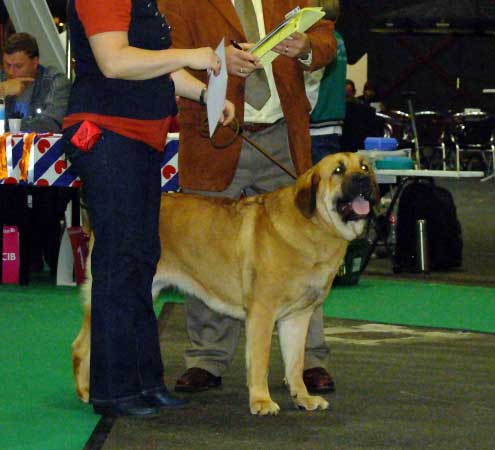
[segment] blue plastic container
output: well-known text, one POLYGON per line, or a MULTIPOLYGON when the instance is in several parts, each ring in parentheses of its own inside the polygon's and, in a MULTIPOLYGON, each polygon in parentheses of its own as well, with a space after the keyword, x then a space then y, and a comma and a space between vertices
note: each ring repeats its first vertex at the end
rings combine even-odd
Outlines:
POLYGON ((364 142, 365 150, 380 150, 389 151, 396 150, 398 146, 398 142, 395 138, 375 137, 367 137, 364 142))

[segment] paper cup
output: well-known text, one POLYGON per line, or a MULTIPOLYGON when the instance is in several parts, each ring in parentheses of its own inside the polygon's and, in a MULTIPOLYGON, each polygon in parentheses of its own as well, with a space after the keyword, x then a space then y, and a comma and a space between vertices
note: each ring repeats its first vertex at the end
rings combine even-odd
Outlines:
POLYGON ((21 130, 21 123, 22 119, 18 118, 10 118, 8 119, 9 127, 9 131, 12 133, 20 132, 21 130))

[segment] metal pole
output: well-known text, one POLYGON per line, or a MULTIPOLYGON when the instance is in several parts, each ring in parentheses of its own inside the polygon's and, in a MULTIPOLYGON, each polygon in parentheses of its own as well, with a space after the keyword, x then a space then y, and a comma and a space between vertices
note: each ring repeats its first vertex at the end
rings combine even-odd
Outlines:
POLYGON ((414 139, 416 156, 417 164, 417 169, 421 169, 420 154, 418 135, 416 126, 414 109, 413 107, 411 98, 408 98, 407 100, 409 111, 411 123, 414 139))

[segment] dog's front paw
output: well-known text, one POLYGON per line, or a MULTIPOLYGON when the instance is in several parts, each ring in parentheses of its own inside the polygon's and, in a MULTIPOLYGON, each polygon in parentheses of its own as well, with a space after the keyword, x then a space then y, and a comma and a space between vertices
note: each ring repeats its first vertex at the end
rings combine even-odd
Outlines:
POLYGON ((329 408, 329 402, 322 397, 318 396, 303 395, 301 396, 293 396, 293 400, 296 406, 302 409, 306 410, 311 411, 319 409, 324 410, 329 408))
POLYGON ((256 415, 278 415, 280 408, 278 404, 273 401, 269 398, 267 399, 254 400, 250 402, 250 408, 251 414, 256 415))

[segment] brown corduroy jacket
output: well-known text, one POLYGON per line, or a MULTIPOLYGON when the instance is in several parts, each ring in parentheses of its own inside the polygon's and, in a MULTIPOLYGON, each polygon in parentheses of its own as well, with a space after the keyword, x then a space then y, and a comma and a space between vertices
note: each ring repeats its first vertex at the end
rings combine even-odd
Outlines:
MULTIPOLYGON (((229 147, 221 149, 215 148, 209 139, 200 134, 200 128, 206 114, 205 109, 196 102, 181 98, 179 105, 180 138, 179 153, 179 179, 182 187, 197 190, 221 191, 227 188, 233 178, 239 158, 242 140, 239 136, 229 147)), ((230 45, 230 41, 247 42, 237 15, 231 0, 158 0, 159 7, 172 29, 173 48, 195 48, 209 46, 215 49, 224 37, 226 46, 230 45)), ((273 72, 284 116, 288 125, 289 141, 291 153, 297 173, 301 174, 312 166, 311 158, 309 128, 309 116, 310 106, 305 94, 303 73, 304 67, 297 59, 293 59, 280 55, 273 62, 273 72)), ((333 35, 333 22, 322 20, 307 31, 312 46, 312 62, 308 70, 313 70, 325 66, 336 56, 336 42, 333 35)), ((298 6, 307 7, 307 1, 285 0, 263 0, 265 27, 268 32, 280 23, 287 12, 298 6)), ((227 98, 235 104, 237 118, 242 124, 244 112, 244 78, 229 74, 227 93, 227 98)), ((218 141, 224 142, 232 136, 231 129, 221 129, 214 135, 218 141)), ((193 75, 206 82, 206 71, 191 71, 193 75)))

